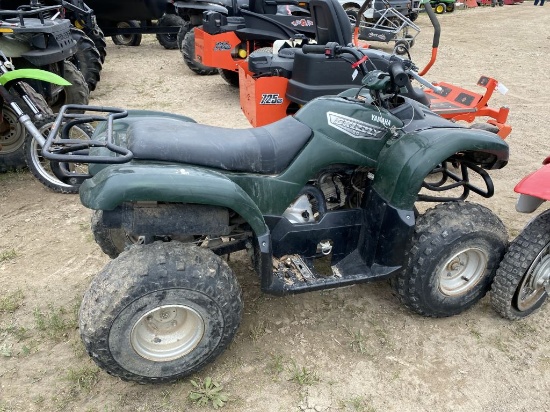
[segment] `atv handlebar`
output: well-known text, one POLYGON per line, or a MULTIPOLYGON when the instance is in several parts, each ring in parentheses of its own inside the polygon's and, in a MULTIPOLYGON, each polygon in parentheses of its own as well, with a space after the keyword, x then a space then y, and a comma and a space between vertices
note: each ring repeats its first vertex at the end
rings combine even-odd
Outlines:
MULTIPOLYGON (((113 121, 128 116, 127 110, 109 107, 77 105, 65 105, 61 109, 51 130, 42 148, 42 154, 45 159, 60 162, 79 163, 119 164, 129 162, 133 157, 133 153, 128 149, 118 146, 113 143, 113 121), (71 127, 80 124, 94 122, 96 121, 107 121, 107 127, 105 140, 93 140, 71 139, 69 134, 71 127), (103 147, 113 153, 121 156, 112 156, 90 155, 87 151, 92 147, 103 147), (67 113, 72 110, 107 113, 107 116, 103 115, 84 113, 67 113)), ((40 133, 36 131, 41 137, 40 133)))

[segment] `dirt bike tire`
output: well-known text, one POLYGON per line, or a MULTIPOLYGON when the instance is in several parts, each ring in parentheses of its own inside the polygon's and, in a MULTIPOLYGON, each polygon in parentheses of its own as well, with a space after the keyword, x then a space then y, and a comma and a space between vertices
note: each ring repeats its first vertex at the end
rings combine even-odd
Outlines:
POLYGON ((508 240, 506 228, 497 216, 488 209, 478 204, 465 202, 449 202, 438 205, 417 218, 410 250, 407 253, 407 261, 403 270, 391 279, 392 287, 403 304, 414 312, 426 317, 445 317, 458 314, 468 309, 476 303, 488 292, 499 263, 505 252, 508 240))
POLYGON ((89 91, 95 90, 98 82, 100 81, 100 75, 102 68, 101 55, 92 39, 90 39, 83 31, 73 27, 71 30, 71 35, 77 43, 77 49, 74 55, 68 60, 71 62, 79 69, 87 83, 89 91))
MULTIPOLYGON (((26 163, 32 175, 46 187, 58 193, 73 194, 78 192, 80 185, 61 181, 54 173, 51 168, 52 163, 42 157, 41 148, 33 137, 28 132, 25 139, 24 150, 26 163)), ((75 125, 71 131, 71 138, 83 138, 88 139, 92 136, 94 129, 86 123, 75 125)), ((35 121, 35 125, 42 135, 47 137, 47 131, 51 129, 56 119, 56 115, 50 115, 41 120, 35 121)), ((75 167, 83 173, 87 171, 87 165, 79 164, 70 167, 75 167)))
MULTIPOLYGON (((178 49, 178 34, 162 33, 158 33, 156 37, 160 45, 169 50, 178 49)), ((162 27, 183 26, 184 21, 181 17, 175 14, 165 14, 158 20, 157 25, 158 27, 162 27)))
POLYGON ((185 35, 182 43, 181 50, 182 56, 185 63, 190 70, 199 75, 211 75, 218 74, 218 69, 213 67, 209 67, 202 64, 197 61, 195 57, 195 41, 194 28, 191 28, 185 35))
POLYGON ((532 287, 533 280, 538 276, 545 276, 545 270, 550 254, 550 214, 546 212, 536 217, 512 242, 497 271, 491 291, 491 306, 503 317, 510 320, 520 320, 537 311, 547 300, 548 294, 541 283, 536 289, 532 287))
POLYGON ((200 370, 222 353, 232 341, 241 321, 243 306, 240 287, 230 267, 224 261, 209 250, 176 242, 156 242, 151 244, 132 247, 110 262, 103 269, 92 281, 82 301, 79 314, 80 335, 87 352, 98 366, 109 373, 124 380, 145 383, 172 382, 200 370), (155 326, 167 317, 171 317, 173 334, 182 329, 188 332, 165 356, 164 329, 155 326), (154 326, 156 339, 148 339, 148 328, 154 326))

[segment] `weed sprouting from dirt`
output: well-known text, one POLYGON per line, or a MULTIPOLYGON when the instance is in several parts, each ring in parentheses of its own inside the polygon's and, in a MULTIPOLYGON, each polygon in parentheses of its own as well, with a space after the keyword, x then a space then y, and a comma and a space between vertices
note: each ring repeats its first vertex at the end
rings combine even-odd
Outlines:
POLYGON ((10 249, 2 252, 0 252, 0 263, 5 262, 11 261, 12 260, 19 256, 18 255, 15 249, 10 249))
POLYGON ((262 336, 266 334, 267 331, 265 323, 261 321, 256 325, 254 325, 250 327, 249 335, 252 340, 252 341, 256 343, 262 336))
POLYGON ((365 341, 366 337, 363 334, 362 330, 358 329, 359 330, 353 330, 347 326, 346 330, 350 337, 349 344, 352 349, 352 350, 360 352, 362 354, 366 352, 365 341))
POLYGON ((369 401, 362 396, 354 396, 349 399, 341 400, 339 403, 339 410, 347 412, 376 412, 375 408, 371 405, 369 401))
POLYGON ((298 366, 293 360, 292 364, 293 363, 290 370, 291 376, 289 380, 297 383, 302 386, 307 386, 315 384, 321 381, 316 372, 317 371, 309 369, 304 366, 298 366))
POLYGON ((276 381, 283 372, 285 368, 284 363, 284 359, 282 355, 277 355, 271 354, 270 359, 266 366, 266 373, 272 376, 272 380, 276 381))
POLYGON ((77 319, 75 311, 69 311, 63 307, 55 307, 54 305, 50 304, 46 313, 37 308, 34 311, 35 324, 37 329, 51 339, 57 341, 63 340, 68 337, 69 333, 77 328, 77 319))
POLYGON ((88 392, 96 385, 99 380, 99 375, 100 369, 96 367, 89 366, 85 366, 78 369, 70 369, 67 374, 67 379, 73 387, 83 391, 88 392))
POLYGON ((24 297, 22 290, 18 290, 5 296, 0 296, 0 313, 13 313, 22 305, 24 297))
POLYGON ((224 406, 229 400, 229 394, 223 391, 223 386, 210 377, 206 377, 204 381, 200 379, 196 379, 189 380, 193 387, 188 396, 191 401, 200 406, 206 406, 210 404, 216 409, 224 406))

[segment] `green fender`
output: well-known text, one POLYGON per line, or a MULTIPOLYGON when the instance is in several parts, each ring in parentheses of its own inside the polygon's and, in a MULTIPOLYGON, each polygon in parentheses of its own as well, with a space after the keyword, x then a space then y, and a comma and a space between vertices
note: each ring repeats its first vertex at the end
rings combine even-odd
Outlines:
POLYGON ((389 141, 380 154, 379 161, 379 167, 375 175, 373 186, 380 196, 394 207, 409 210, 413 208, 415 202, 423 181, 428 174, 432 170, 439 164, 453 155, 460 152, 486 153, 494 156, 494 162, 489 167, 494 168, 501 168, 505 166, 508 160, 509 150, 508 145, 496 135, 486 131, 463 128, 451 128, 447 129, 430 129, 407 134, 398 139, 389 141))
POLYGON ((211 170, 189 166, 150 164, 145 165, 125 164, 112 166, 102 170, 92 178, 85 181, 81 186, 79 191, 82 204, 90 209, 99 210, 112 210, 123 202, 146 201, 155 201, 181 203, 205 204, 226 207, 236 212, 248 222, 258 237, 270 233, 261 213, 257 206, 242 188, 222 174, 211 170))
POLYGON ((10 71, 0 76, 0 84, 4 86, 10 81, 26 79, 31 79, 43 81, 58 85, 65 86, 71 85, 71 83, 67 81, 63 78, 58 75, 48 71, 37 69, 19 69, 10 71))

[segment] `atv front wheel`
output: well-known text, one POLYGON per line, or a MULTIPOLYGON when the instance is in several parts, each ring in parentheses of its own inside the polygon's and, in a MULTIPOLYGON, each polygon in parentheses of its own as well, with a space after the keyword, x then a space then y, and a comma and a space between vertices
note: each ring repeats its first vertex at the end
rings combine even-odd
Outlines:
POLYGON ((218 73, 218 69, 213 67, 206 66, 202 64, 196 60, 195 49, 195 37, 194 28, 191 28, 185 35, 182 42, 181 51, 184 61, 188 68, 197 74, 202 75, 212 75, 218 73))
MULTIPOLYGON (((54 168, 62 168, 70 173, 88 174, 88 164, 78 163, 64 163, 52 162, 46 159, 42 155, 42 149, 36 140, 29 134, 27 134, 25 145, 25 156, 28 168, 31 172, 42 184, 56 192, 63 193, 78 193, 80 183, 71 181, 70 177, 62 180, 54 172, 54 168)), ((70 130, 69 134, 69 138, 87 140, 92 136, 94 129, 89 125, 84 123, 73 126, 70 130)), ((47 116, 42 120, 34 122, 35 126, 46 139, 56 120, 56 116, 47 116)))
MULTIPOLYGON (((157 33, 156 37, 160 45, 167 49, 178 49, 177 33, 174 34, 170 33, 157 33)), ((175 14, 165 14, 158 20, 157 25, 159 27, 172 27, 176 26, 180 27, 184 24, 184 20, 179 16, 175 14)))
POLYGON ((507 232, 501 220, 487 208, 473 203, 449 202, 437 206, 419 217, 417 221, 406 268, 392 279, 392 284, 401 301, 410 309, 424 316, 437 317, 445 317, 458 314, 471 307, 487 293, 507 244, 507 232))
MULTIPOLYGON (((140 46, 142 39, 142 34, 138 33, 136 34, 120 34, 111 36, 112 40, 115 45, 128 46, 140 46)), ((139 28, 141 24, 137 21, 133 20, 128 20, 130 21, 118 22, 115 27, 122 29, 131 28, 139 28)))
POLYGON ((132 248, 109 263, 93 280, 82 301, 79 316, 80 335, 87 351, 96 363, 110 374, 127 380, 144 383, 171 382, 198 371, 216 358, 231 343, 240 323, 243 305, 239 285, 231 269, 222 259, 208 250, 176 242, 165 243, 158 242, 132 248))
POLYGON ((550 288, 550 213, 543 213, 533 220, 511 244, 497 271, 494 281, 491 294, 491 303, 494 309, 503 317, 512 320, 519 320, 538 310, 547 299, 550 288))

